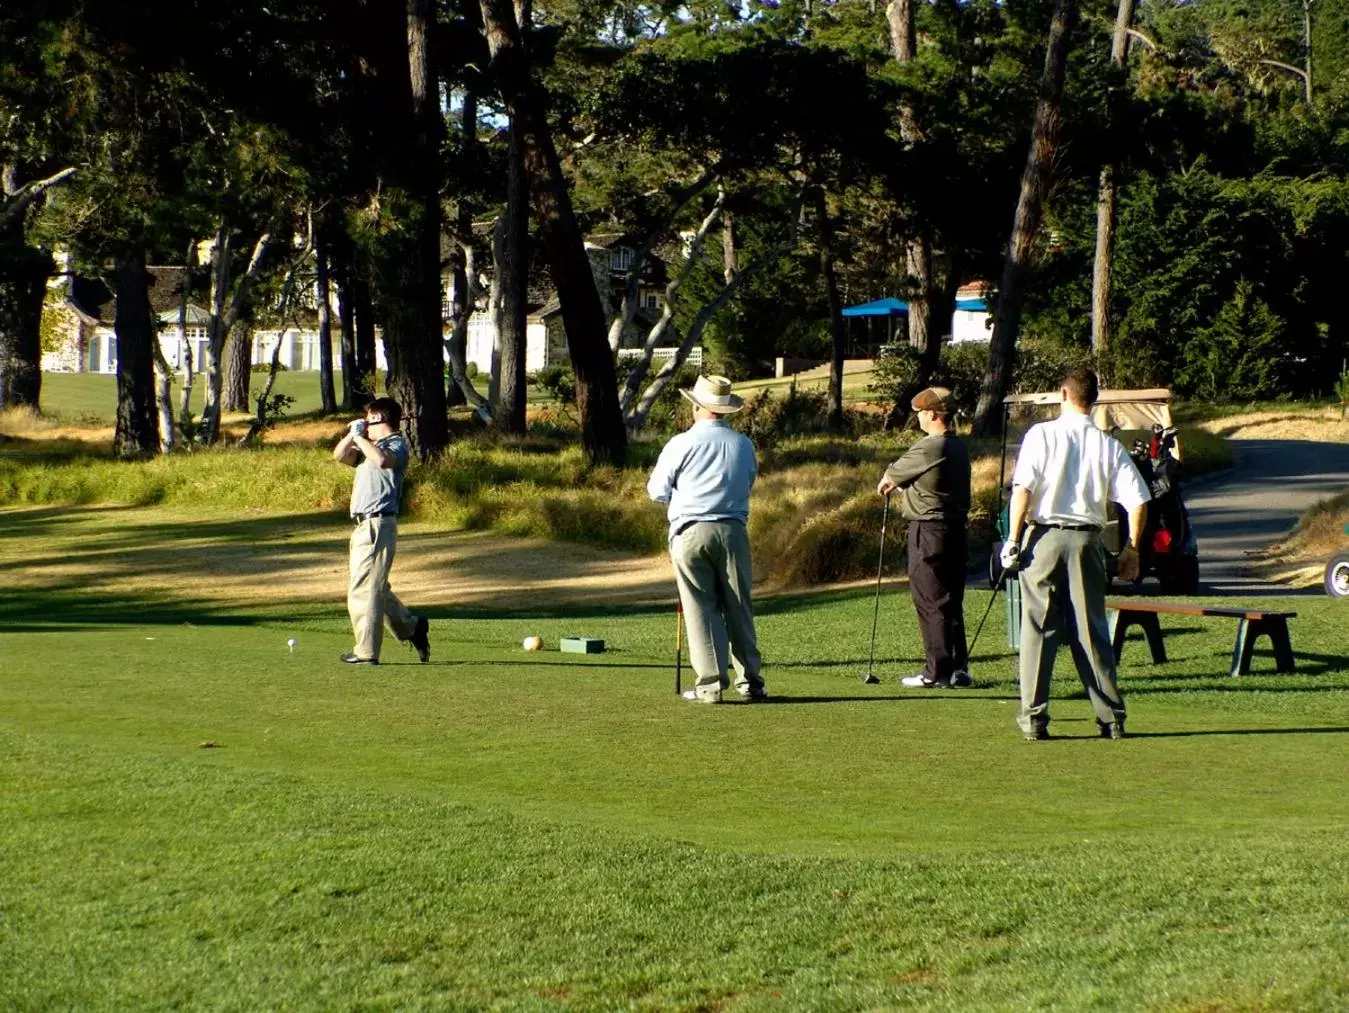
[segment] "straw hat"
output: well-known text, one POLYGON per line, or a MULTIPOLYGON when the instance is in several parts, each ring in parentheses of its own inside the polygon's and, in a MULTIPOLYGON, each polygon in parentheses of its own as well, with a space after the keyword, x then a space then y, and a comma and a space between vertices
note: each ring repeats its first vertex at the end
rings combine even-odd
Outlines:
POLYGON ((694 405, 719 414, 729 414, 740 410, 743 406, 743 399, 731 392, 731 381, 725 377, 715 376, 700 376, 692 389, 680 389, 680 393, 694 405))

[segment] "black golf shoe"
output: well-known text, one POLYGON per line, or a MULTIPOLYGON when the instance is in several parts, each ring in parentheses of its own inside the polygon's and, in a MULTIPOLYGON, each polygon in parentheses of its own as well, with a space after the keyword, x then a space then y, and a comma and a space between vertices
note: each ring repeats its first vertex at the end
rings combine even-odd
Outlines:
POLYGON ((1104 739, 1117 740, 1128 738, 1123 720, 1120 720, 1116 722, 1108 724, 1098 721, 1098 729, 1100 737, 1104 739))
POLYGON ((430 656, 430 648, 428 636, 429 626, 428 619, 419 616, 413 632, 408 641, 416 650, 421 663, 428 663, 430 656))

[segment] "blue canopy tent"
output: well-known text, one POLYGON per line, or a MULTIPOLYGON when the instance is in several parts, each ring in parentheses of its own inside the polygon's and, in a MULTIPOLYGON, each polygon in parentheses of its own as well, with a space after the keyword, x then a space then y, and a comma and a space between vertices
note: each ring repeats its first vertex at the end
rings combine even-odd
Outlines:
MULTIPOLYGON (((893 320, 897 317, 908 317, 908 304, 896 298, 887 297, 866 303, 843 308, 842 313, 843 317, 865 317, 869 318, 882 317, 887 318, 887 343, 892 343, 894 338, 893 329, 893 320)), ((868 346, 872 345, 871 319, 868 319, 868 346)))
POLYGON ((846 317, 879 317, 908 316, 908 303, 892 297, 888 297, 866 303, 844 308, 841 314, 846 317))

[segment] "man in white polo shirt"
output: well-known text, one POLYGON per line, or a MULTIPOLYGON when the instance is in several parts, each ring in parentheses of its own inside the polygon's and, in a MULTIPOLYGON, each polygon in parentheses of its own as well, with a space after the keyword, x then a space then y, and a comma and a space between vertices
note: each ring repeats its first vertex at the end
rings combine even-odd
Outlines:
POLYGON ((668 504, 669 547, 688 634, 691 664, 697 676, 694 688, 684 693, 685 700, 718 704, 728 683, 728 659, 735 672, 735 687, 748 703, 766 701, 752 608, 750 544, 746 530, 750 491, 758 472, 755 451, 749 438, 731 428, 724 418, 744 406, 725 377, 700 376, 692 390, 680 390, 693 406, 693 425, 666 443, 650 477, 647 490, 652 500, 668 504))
POLYGON ((1125 705, 1116 686, 1116 669, 1105 609, 1107 576, 1101 532, 1115 501, 1128 511, 1129 539, 1119 558, 1119 574, 1124 581, 1136 577, 1139 563, 1137 549, 1146 517, 1149 490, 1123 445, 1094 425, 1089 414, 1098 394, 1097 376, 1088 369, 1072 369, 1062 381, 1060 418, 1032 427, 1025 436, 1012 478, 1013 488, 1009 512, 1009 537, 1002 554, 1003 567, 1021 571, 1022 623, 1020 651, 1021 710, 1017 720, 1027 740, 1049 739, 1049 690, 1058 644, 1067 636, 1081 680, 1095 712, 1101 737, 1115 739, 1125 737, 1125 705))

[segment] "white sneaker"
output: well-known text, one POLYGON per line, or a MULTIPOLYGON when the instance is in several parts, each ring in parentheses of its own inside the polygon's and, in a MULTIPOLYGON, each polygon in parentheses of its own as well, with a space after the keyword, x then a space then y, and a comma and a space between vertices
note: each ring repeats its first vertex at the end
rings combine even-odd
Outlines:
POLYGON ((695 689, 691 689, 683 692, 682 697, 686 701, 708 704, 717 704, 721 703, 721 699, 719 695, 715 697, 699 695, 695 689))
POLYGON ((937 683, 924 673, 919 673, 912 676, 900 678, 901 685, 912 688, 933 688, 937 686, 937 683))

